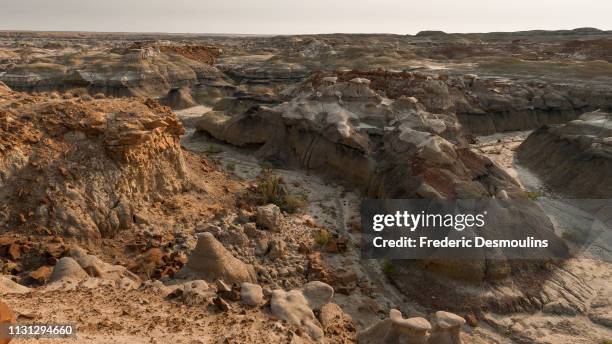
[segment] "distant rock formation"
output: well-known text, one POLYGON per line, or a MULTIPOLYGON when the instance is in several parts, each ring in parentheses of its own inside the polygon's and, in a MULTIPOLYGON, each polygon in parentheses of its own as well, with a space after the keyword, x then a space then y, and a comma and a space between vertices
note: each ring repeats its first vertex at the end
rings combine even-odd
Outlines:
POLYGON ((163 97, 159 100, 162 105, 168 106, 175 110, 179 110, 196 106, 197 102, 193 98, 191 94, 191 89, 184 87, 180 88, 174 88, 169 91, 167 95, 163 97))
POLYGON ((592 112, 583 115, 578 119, 561 126, 547 126, 534 131, 519 147, 517 155, 520 162, 538 174, 548 186, 558 193, 575 198, 599 198, 606 199, 612 197, 612 114, 603 112, 592 112))

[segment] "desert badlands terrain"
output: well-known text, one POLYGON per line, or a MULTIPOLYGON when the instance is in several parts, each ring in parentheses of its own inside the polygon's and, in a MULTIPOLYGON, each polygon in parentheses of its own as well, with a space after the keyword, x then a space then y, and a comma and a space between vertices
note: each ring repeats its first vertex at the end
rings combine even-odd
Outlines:
POLYGON ((13 338, 13 343, 431 343, 464 343, 612 344, 612 231, 612 32, 586 28, 573 30, 451 35, 434 30, 412 35, 223 36, 57 32, 0 32, 0 322, 19 324, 73 324, 77 335, 63 338, 13 338), (493 259, 486 253, 474 260, 361 260, 360 202, 365 199, 496 199, 502 202, 523 201, 513 216, 533 225, 521 229, 534 236, 544 235, 573 258, 562 260, 493 259), (564 200, 595 199, 604 202, 597 215, 604 226, 596 235, 564 226, 562 219, 580 217, 564 200))

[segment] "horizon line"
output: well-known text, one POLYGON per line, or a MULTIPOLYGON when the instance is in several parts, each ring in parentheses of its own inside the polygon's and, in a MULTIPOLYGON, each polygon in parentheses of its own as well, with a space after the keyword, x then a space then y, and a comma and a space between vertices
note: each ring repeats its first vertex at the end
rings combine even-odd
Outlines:
POLYGON ((296 36, 319 35, 384 35, 407 36, 414 36, 424 32, 429 32, 450 35, 490 34, 518 33, 537 32, 568 32, 580 30, 595 30, 604 33, 612 33, 612 29, 602 29, 594 27, 578 27, 567 29, 529 29, 513 31, 493 31, 471 32, 447 32, 442 30, 430 29, 421 30, 415 33, 368 32, 338 32, 316 33, 224 33, 202 32, 182 32, 160 31, 109 31, 87 30, 50 30, 28 29, 0 29, 0 33, 76 33, 99 34, 145 34, 168 35, 188 35, 211 36, 296 36))

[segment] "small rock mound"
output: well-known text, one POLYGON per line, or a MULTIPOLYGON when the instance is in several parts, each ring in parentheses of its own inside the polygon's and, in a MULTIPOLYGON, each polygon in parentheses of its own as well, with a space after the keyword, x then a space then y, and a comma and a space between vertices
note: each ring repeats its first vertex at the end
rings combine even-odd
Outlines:
POLYGON ((249 306, 253 306, 254 307, 262 305, 265 302, 262 288, 260 285, 246 282, 241 284, 241 292, 240 296, 243 303, 249 306))
POLYGON ((49 283, 58 282, 68 280, 79 281, 87 279, 89 277, 87 273, 79 264, 76 260, 70 257, 63 257, 57 262, 49 279, 49 283))
POLYGON ((209 304, 211 303, 215 293, 204 280, 193 280, 185 283, 177 287, 171 294, 172 297, 179 297, 185 304, 193 306, 196 305, 209 304))
POLYGON ((203 278, 207 280, 223 280, 230 283, 252 282, 256 282, 256 275, 252 266, 244 263, 232 255, 211 233, 205 232, 198 235, 198 240, 195 248, 192 252, 185 267, 176 274, 177 278, 185 278, 194 277, 203 278))
POLYGON ((281 223, 282 215, 279 207, 273 204, 268 204, 268 205, 257 207, 257 223, 261 226, 271 231, 280 232, 282 227, 282 221, 281 223))
POLYGON ((189 88, 174 88, 169 91, 167 95, 160 99, 160 103, 173 109, 178 110, 184 109, 192 107, 197 106, 197 102, 192 98, 191 92, 189 88))
POLYGON ((343 339, 342 343, 355 342, 355 326, 351 317, 343 311, 341 307, 334 303, 330 302, 322 306, 319 315, 319 319, 326 337, 329 337, 333 335, 341 335, 343 339))
POLYGON ((377 343, 394 344, 404 343, 427 344, 428 332, 431 328, 430 324, 426 319, 419 317, 404 319, 400 311, 392 309, 389 314, 389 318, 378 322, 369 328, 363 331, 358 333, 357 338, 358 343, 363 344, 373 344, 377 343))
POLYGON ((460 335, 461 327, 466 323, 465 319, 455 314, 443 311, 438 311, 435 315, 435 325, 429 340, 430 343, 461 343, 460 335))
POLYGON ((123 266, 110 264, 105 262, 93 255, 87 254, 85 250, 77 246, 70 249, 70 256, 76 260, 83 270, 87 272, 89 276, 109 280, 117 281, 123 283, 133 282, 134 285, 140 285, 140 278, 123 266))
POLYGON ((334 289, 329 285, 325 283, 318 281, 312 281, 302 286, 301 291, 304 296, 307 300, 310 307, 314 310, 320 310, 322 306, 330 302, 333 297, 334 293, 334 289))
POLYGON ((286 292, 282 290, 276 290, 272 291, 270 303, 272 314, 280 319, 284 320, 293 325, 303 328, 308 335, 314 340, 319 341, 324 337, 323 327, 312 310, 320 310, 322 306, 328 303, 331 299, 333 295, 333 288, 325 283, 315 281, 307 284, 301 289, 297 289, 286 292))
POLYGON ((15 282, 8 276, 4 276, 0 275, 0 294, 20 294, 27 293, 31 291, 31 289, 25 286, 19 284, 15 282))

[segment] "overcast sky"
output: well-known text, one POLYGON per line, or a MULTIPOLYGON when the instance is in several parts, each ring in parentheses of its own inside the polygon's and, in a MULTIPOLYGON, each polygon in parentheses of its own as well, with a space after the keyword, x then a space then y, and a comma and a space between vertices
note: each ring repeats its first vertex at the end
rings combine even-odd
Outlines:
POLYGON ((34 0, 0 0, 0 30, 44 30, 203 33, 286 34, 305 33, 335 33, 340 32, 413 34, 421 30, 442 30, 448 32, 474 32, 511 31, 535 29, 568 29, 580 27, 595 27, 608 30, 612 30, 612 0, 426 0, 230 0, 34 0))

